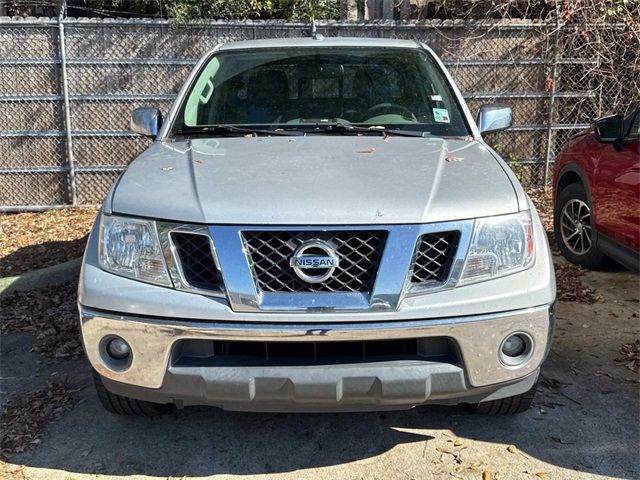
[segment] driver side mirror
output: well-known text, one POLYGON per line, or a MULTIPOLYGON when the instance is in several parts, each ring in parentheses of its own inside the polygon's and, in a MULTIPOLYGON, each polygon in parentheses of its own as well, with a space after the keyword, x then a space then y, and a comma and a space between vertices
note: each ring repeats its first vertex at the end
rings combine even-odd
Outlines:
POLYGON ((477 123, 481 134, 486 133, 504 130, 510 127, 512 123, 512 111, 510 107, 500 104, 490 104, 481 106, 477 119, 477 123))
POLYGON ((613 115, 598 119, 594 123, 594 133, 596 140, 602 143, 615 143, 621 140, 623 136, 623 117, 620 115, 613 115))
POLYGON ((133 132, 141 135, 150 137, 155 139, 159 131, 162 124, 162 117, 161 113, 158 109, 151 107, 141 107, 134 109, 131 115, 130 127, 133 132))

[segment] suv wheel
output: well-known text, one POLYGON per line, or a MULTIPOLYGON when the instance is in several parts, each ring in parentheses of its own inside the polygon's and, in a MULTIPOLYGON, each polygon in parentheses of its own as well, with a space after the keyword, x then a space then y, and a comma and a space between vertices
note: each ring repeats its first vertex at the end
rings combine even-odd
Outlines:
POLYGON ((115 394, 108 391, 105 386, 100 375, 93 369, 93 375, 94 383, 98 398, 102 406, 111 413, 122 415, 149 417, 154 417, 167 413, 170 409, 170 405, 166 404, 160 404, 131 398, 115 394))
POLYGON ((508 415, 521 413, 526 411, 531 407, 536 391, 537 381, 530 390, 519 395, 491 401, 475 404, 470 406, 472 411, 479 414, 496 415, 508 415))
POLYGON ((591 205, 582 186, 576 183, 568 186, 558 194, 554 210, 554 236, 564 257, 571 262, 589 269, 596 269, 602 267, 605 262, 605 257, 598 249, 595 242, 595 230, 593 222, 591 205))

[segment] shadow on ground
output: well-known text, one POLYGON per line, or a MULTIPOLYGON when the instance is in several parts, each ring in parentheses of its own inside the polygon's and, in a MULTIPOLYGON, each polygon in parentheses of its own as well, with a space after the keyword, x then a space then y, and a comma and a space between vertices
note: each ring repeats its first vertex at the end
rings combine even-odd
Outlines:
POLYGON ((43 268, 59 264, 82 256, 87 242, 88 234, 83 237, 78 239, 66 241, 53 241, 30 245, 20 248, 9 254, 0 258, 0 278, 20 275, 31 270, 43 268))
MULTIPOLYGON (((66 474, 144 475, 171 477, 234 474, 242 475, 295 472, 294 478, 442 478, 480 478, 480 472, 467 468, 475 462, 494 472, 507 472, 506 478, 535 478, 535 472, 551 472, 549 478, 589 478, 588 474, 627 478, 640 478, 637 449, 639 443, 638 376, 615 362, 621 344, 633 340, 638 334, 638 277, 624 272, 589 273, 585 278, 605 296, 605 303, 591 305, 560 303, 555 343, 544 368, 534 409, 513 417, 488 417, 468 414, 461 408, 436 406, 398 412, 345 414, 257 414, 226 412, 211 408, 191 407, 154 420, 113 416, 102 411, 96 400, 85 359, 66 363, 64 369, 55 375, 82 387, 79 404, 50 428, 42 443, 13 458, 12 462, 50 471, 41 478, 56 478, 66 474), (462 452, 461 464, 443 450, 462 452), (507 453, 506 445, 517 445, 518 453, 507 453), (464 448, 452 446, 454 438, 461 438, 464 448), (451 477, 457 464, 466 469, 451 477)), ((28 362, 28 345, 14 348, 8 352, 3 348, 1 362, 28 362)), ((53 374, 43 370, 40 381, 53 374)))

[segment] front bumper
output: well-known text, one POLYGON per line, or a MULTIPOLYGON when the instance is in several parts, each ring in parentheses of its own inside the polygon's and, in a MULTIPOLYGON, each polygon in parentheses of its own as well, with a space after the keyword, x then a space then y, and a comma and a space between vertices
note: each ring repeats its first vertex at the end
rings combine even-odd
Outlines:
POLYGON ((535 381, 540 366, 548 351, 553 324, 551 306, 543 306, 501 313, 437 319, 372 322, 308 324, 207 322, 116 314, 80 307, 83 339, 87 355, 92 365, 105 380, 106 387, 115 393, 153 401, 213 405, 236 410, 294 410, 361 409, 387 407, 398 408, 426 403, 454 403, 458 401, 476 401, 515 395, 529 389, 535 381), (425 360, 298 366, 181 366, 172 364, 172 349, 178 340, 197 339, 229 341, 310 342, 421 338, 429 337, 449 338, 456 345, 459 361, 450 363, 425 360), (503 340, 515 331, 530 335, 533 347, 528 359, 516 367, 503 364, 498 353, 503 340), (133 353, 128 368, 114 368, 105 357, 103 341, 111 335, 117 335, 128 341, 133 353))

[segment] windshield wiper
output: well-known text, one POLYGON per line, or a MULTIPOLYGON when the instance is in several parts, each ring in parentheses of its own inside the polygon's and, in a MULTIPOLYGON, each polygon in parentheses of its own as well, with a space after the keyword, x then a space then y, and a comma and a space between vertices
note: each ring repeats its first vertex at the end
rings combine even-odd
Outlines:
POLYGON ((365 133, 387 135, 392 135, 412 137, 422 137, 430 135, 430 132, 398 129, 389 129, 380 125, 374 125, 366 127, 357 125, 339 123, 341 124, 321 125, 317 126, 321 128, 299 130, 295 127, 284 129, 280 128, 276 129, 261 129, 228 125, 216 125, 197 127, 188 127, 177 131, 176 135, 190 136, 243 135, 303 136, 309 134, 334 133, 365 133))
POLYGON ((176 135, 191 136, 234 135, 254 135, 295 136, 305 135, 301 131, 276 129, 275 130, 265 129, 259 129, 248 127, 241 127, 226 125, 212 125, 210 126, 195 127, 191 128, 188 127, 177 131, 176 135))
MULTIPOLYGON (((332 133, 380 133, 383 135, 392 135, 414 137, 421 137, 430 135, 430 132, 398 129, 389 129, 380 125, 374 125, 367 127, 341 123, 339 124, 329 125, 319 130, 319 132, 332 133)), ((308 133, 316 133, 312 131, 308 133)))

